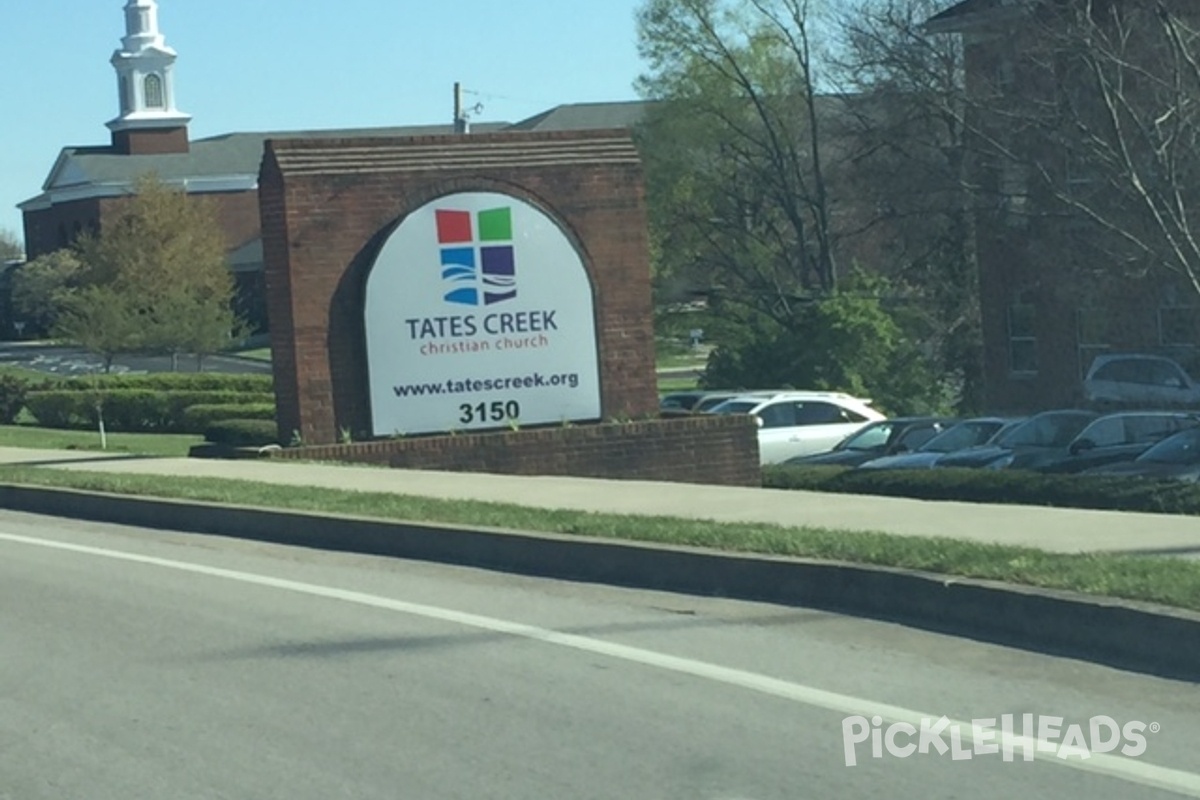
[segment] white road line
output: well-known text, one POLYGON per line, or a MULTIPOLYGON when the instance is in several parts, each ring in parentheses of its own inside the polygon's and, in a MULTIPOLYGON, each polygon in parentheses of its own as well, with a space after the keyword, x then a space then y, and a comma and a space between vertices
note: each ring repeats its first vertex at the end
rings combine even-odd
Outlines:
MULTIPOLYGON (((819 689, 755 673, 504 620, 378 596, 251 573, 19 535, 0 533, 0 541, 32 546, 157 567, 351 603, 518 637, 643 665, 737 687, 850 716, 881 717, 886 724, 904 722, 920 729, 923 720, 938 719, 943 715, 931 714, 819 689)), ((1062 758, 1038 749, 1036 740, 992 730, 986 744, 1009 744, 1019 755, 1033 751, 1035 759, 1200 799, 1200 774, 1153 765, 1142 760, 1093 752, 1088 759, 1062 758)), ((950 719, 947 726, 959 728, 964 750, 974 744, 976 737, 971 722, 950 719)))

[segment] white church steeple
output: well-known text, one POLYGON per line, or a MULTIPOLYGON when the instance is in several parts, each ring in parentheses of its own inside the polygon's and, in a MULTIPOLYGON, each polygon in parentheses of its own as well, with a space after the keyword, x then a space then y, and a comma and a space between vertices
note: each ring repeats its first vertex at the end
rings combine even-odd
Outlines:
POLYGON ((127 154, 184 152, 188 150, 186 128, 191 116, 176 110, 173 71, 177 53, 166 45, 158 26, 158 8, 155 0, 127 0, 124 10, 126 35, 122 39, 122 47, 113 54, 111 61, 118 77, 119 116, 106 124, 112 132, 114 148, 127 154))

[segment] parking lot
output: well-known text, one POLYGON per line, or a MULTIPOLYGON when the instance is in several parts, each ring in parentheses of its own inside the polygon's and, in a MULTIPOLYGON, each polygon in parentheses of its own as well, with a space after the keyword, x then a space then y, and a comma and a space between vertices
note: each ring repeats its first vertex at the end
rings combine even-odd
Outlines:
MULTIPOLYGON (((69 376, 92 374, 102 371, 103 363, 98 357, 80 348, 35 342, 11 342, 0 342, 0 364, 22 367, 50 375, 69 376)), ((183 356, 174 361, 168 355, 122 355, 115 359, 112 369, 115 373, 193 372, 248 373, 271 373, 271 364, 267 362, 224 354, 207 356, 200 365, 194 357, 183 356)))
POLYGON ((1156 373, 1149 384, 1112 380, 1114 367, 1126 370, 1118 377, 1132 376, 1132 359, 1098 359, 1098 380, 1085 384, 1087 400, 1078 408, 1052 409, 1029 414, 954 418, 938 415, 889 418, 873 407, 870 400, 836 392, 782 390, 673 392, 662 395, 661 408, 665 414, 749 414, 758 421, 760 458, 762 465, 831 466, 873 470, 954 468, 996 470, 1021 470, 1052 474, 1101 474, 1175 479, 1192 482, 1200 481, 1200 410, 1191 409, 1185 395, 1171 395, 1174 390, 1190 391, 1189 379, 1168 372, 1169 380, 1156 373))

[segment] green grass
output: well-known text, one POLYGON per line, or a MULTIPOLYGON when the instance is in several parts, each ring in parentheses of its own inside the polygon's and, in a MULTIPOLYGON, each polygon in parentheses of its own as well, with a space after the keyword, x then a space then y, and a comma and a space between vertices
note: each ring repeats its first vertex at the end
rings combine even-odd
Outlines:
POLYGON ((674 377, 664 378, 660 377, 657 383, 659 393, 683 391, 690 391, 698 388, 698 378, 692 377, 674 377))
MULTIPOLYGON (((21 425, 0 426, 0 447, 102 451, 99 431, 81 431, 52 429, 21 425)), ((202 442, 204 437, 182 434, 107 433, 107 452, 159 456, 179 457, 186 456, 191 446, 202 442)))
POLYGON ((595 537, 893 567, 1156 603, 1200 611, 1200 562, 1181 559, 1118 556, 1098 554, 1079 555, 1055 554, 1033 549, 973 543, 946 538, 913 537, 757 524, 730 524, 679 519, 532 509, 513 505, 300 487, 289 487, 219 479, 103 474, 12 466, 0 468, 0 481, 135 495, 399 520, 435 522, 595 537))
POLYGON ((235 352, 234 355, 241 357, 267 362, 272 361, 272 355, 270 347, 265 347, 235 352))
POLYGON ((665 356, 659 356, 656 362, 656 369, 678 369, 693 368, 699 370, 703 370, 707 363, 707 358, 705 354, 687 353, 682 354, 665 356))
POLYGON ((47 381, 57 382, 62 380, 62 377, 55 375, 12 364, 0 364, 0 377, 5 376, 11 376, 22 380, 28 383, 39 383, 47 381))

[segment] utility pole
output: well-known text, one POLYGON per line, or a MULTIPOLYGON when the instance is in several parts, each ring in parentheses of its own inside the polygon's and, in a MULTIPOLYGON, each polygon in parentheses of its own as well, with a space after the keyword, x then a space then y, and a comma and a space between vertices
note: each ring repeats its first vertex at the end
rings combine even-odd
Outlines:
POLYGON ((462 90, 461 83, 455 81, 454 88, 454 129, 456 134, 465 134, 469 132, 469 121, 464 111, 462 101, 462 90))

